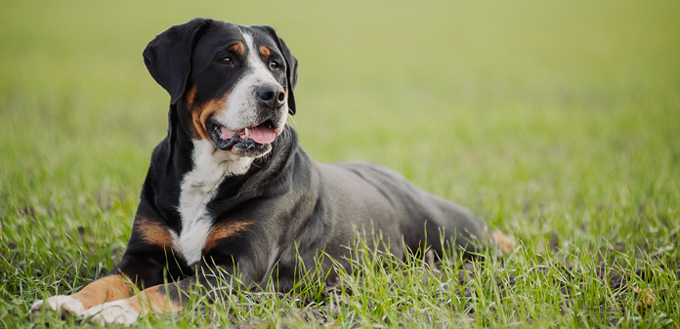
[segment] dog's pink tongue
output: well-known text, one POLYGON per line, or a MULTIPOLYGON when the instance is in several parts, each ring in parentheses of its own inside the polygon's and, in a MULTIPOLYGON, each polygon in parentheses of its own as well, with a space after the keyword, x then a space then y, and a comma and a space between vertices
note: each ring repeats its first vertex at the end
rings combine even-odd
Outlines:
POLYGON ((275 133, 274 129, 262 127, 248 128, 249 134, 249 138, 250 138, 257 143, 262 144, 268 144, 273 142, 276 137, 276 133, 275 133))

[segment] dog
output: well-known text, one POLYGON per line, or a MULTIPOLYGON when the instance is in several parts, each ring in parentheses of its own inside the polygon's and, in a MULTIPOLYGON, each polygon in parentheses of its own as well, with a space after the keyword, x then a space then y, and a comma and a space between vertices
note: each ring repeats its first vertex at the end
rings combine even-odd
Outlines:
POLYGON ((264 287, 273 278, 277 289, 284 291, 292 289, 300 269, 313 267, 318 256, 323 253, 325 259, 321 265, 329 283, 337 278, 334 267, 348 267, 354 234, 364 229, 367 246, 380 247, 397 257, 428 248, 439 256, 448 244, 466 253, 474 253, 480 245, 496 246, 484 223, 463 207, 419 190, 398 174, 381 166, 365 163, 320 164, 312 160, 300 146, 296 132, 286 124, 287 116, 297 113, 293 91, 296 84, 298 63, 285 43, 271 27, 263 25, 243 26, 205 18, 198 18, 170 28, 152 39, 142 54, 151 76, 170 96, 168 134, 153 151, 127 248, 120 262, 106 275, 73 294, 54 296, 34 303, 31 309, 35 313, 43 308, 82 316, 100 323, 132 324, 141 315, 153 312, 181 312, 186 304, 186 292, 197 286, 214 287, 224 283, 222 274, 238 276, 245 287, 264 287))

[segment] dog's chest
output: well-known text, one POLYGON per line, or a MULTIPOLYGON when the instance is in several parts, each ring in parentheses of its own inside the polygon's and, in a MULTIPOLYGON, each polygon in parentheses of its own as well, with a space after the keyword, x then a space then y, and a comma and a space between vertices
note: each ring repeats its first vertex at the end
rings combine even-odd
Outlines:
POLYGON ((182 179, 179 203, 179 210, 182 222, 181 232, 173 238, 173 245, 186 261, 189 266, 201 260, 203 248, 215 220, 205 206, 214 198, 219 186, 226 177, 246 172, 252 161, 248 158, 233 158, 223 152, 214 153, 214 145, 207 141, 199 140, 194 142, 194 149, 193 153, 194 167, 182 179))

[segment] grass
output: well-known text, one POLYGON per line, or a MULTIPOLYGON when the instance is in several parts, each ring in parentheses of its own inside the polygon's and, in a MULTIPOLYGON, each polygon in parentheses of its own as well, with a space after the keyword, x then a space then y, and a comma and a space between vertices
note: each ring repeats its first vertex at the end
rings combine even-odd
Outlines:
POLYGON ((316 283, 292 294, 235 290, 233 299, 205 307, 196 299, 188 312, 176 316, 144 317, 138 327, 473 327, 680 327, 680 60, 680 6, 672 1, 567 2, 516 1, 505 3, 450 2, 310 2, 270 3, 124 1, 101 3, 78 1, 65 2, 9 1, 0 14, 0 328, 82 326, 78 319, 61 319, 50 313, 31 318, 26 314, 32 302, 47 295, 72 293, 103 274, 119 260, 126 243, 151 150, 165 134, 168 96, 147 74, 140 55, 147 42, 167 27, 201 15, 247 24, 266 23, 275 26, 300 61, 295 126, 307 151, 318 161, 370 160, 397 169, 422 188, 467 206, 490 224, 517 237, 519 247, 503 260, 462 266, 453 255, 435 272, 417 262, 411 265, 368 251, 358 256, 357 269, 344 274, 341 287, 330 290, 316 283))

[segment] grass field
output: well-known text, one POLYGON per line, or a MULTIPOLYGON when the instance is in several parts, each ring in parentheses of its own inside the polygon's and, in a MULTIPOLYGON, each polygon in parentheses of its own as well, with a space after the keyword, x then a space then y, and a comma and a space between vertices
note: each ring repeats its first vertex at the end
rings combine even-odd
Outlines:
POLYGON ((463 266, 453 257, 436 273, 416 264, 404 267, 389 258, 384 266, 371 266, 375 259, 369 252, 357 273, 344 275, 341 287, 331 291, 315 286, 295 294, 237 292, 233 300, 203 308, 194 300, 191 310, 175 316, 143 317, 139 327, 517 327, 679 327, 680 323, 680 21, 678 1, 555 2, 397 1, 290 2, 206 1, 118 1, 114 2, 9 0, 0 13, 0 327, 73 327, 83 323, 47 313, 31 317, 26 314, 33 301, 50 295, 72 293, 102 275, 118 261, 124 251, 151 151, 165 134, 168 96, 148 75, 140 55, 147 42, 168 27, 201 15, 246 24, 266 23, 275 27, 300 62, 296 118, 288 123, 298 130, 303 146, 315 159, 325 162, 361 159, 381 163, 401 172, 420 187, 467 206, 494 227, 516 236, 518 247, 501 262, 491 261, 463 266))

